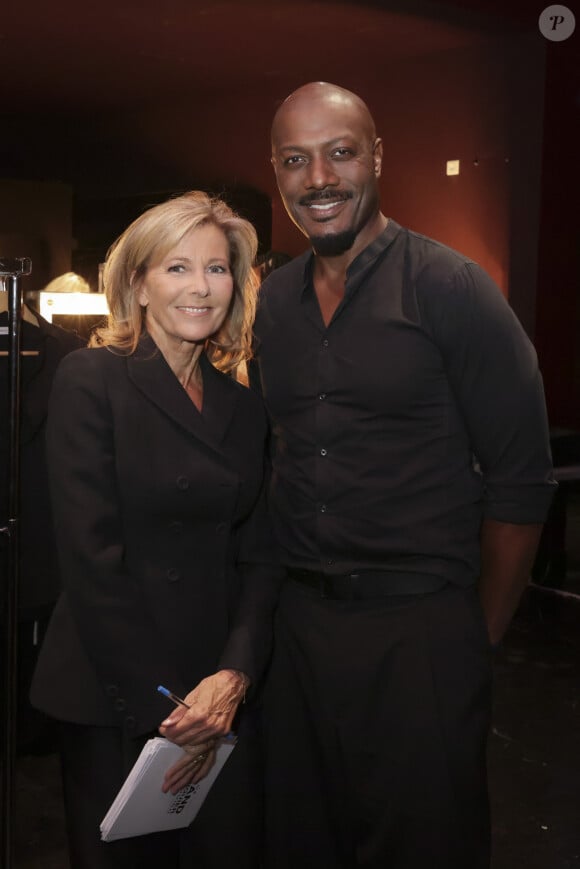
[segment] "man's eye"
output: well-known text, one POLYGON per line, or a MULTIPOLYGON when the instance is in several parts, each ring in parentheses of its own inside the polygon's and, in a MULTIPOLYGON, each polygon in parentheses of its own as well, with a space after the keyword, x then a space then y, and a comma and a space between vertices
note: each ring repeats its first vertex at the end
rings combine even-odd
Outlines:
POLYGON ((300 165, 304 160, 303 156, 297 155, 293 155, 284 160, 284 166, 293 166, 300 165))
POLYGON ((335 149, 332 153, 333 158, 337 158, 342 159, 349 158, 352 154, 351 149, 344 147, 335 149))

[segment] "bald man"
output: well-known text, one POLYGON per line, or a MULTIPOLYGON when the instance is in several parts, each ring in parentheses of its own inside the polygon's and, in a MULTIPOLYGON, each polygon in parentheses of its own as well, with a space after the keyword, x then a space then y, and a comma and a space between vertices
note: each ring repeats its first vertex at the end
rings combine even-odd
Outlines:
POLYGON ((300 88, 278 108, 272 130, 272 163, 288 215, 309 240, 311 250, 274 272, 263 285, 256 325, 256 353, 251 380, 265 398, 272 422, 272 510, 288 574, 277 616, 275 649, 266 693, 268 869, 383 867, 390 869, 484 869, 489 866, 489 826, 485 750, 490 714, 491 647, 500 641, 525 586, 553 489, 544 398, 534 350, 498 288, 473 260, 405 228, 381 214, 379 191, 383 147, 368 109, 356 94, 320 81, 300 88))

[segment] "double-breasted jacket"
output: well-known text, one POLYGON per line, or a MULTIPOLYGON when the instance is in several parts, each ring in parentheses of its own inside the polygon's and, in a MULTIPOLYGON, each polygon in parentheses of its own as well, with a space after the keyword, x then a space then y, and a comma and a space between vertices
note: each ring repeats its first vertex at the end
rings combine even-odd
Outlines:
POLYGON ((162 683, 177 693, 190 691, 200 679, 223 667, 239 668, 257 682, 264 669, 270 649, 271 617, 276 598, 278 572, 264 498, 264 456, 267 425, 260 397, 214 368, 204 354, 200 359, 204 389, 202 413, 197 410, 151 339, 145 335, 135 353, 128 356, 108 348, 83 349, 66 357, 57 374, 49 413, 48 458, 58 551, 64 589, 53 615, 36 670, 31 696, 33 704, 58 719, 84 724, 123 726, 135 736, 153 730, 169 712, 167 702, 155 689, 162 683))

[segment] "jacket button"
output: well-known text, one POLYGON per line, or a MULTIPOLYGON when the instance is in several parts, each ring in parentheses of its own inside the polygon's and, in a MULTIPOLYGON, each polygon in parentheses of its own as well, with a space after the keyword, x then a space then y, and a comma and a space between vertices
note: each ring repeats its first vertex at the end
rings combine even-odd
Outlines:
POLYGON ((179 569, 175 568, 171 568, 167 570, 166 574, 168 581, 173 582, 178 581, 181 577, 181 573, 179 569))
POLYGON ((135 717, 130 715, 125 717, 124 724, 126 728, 126 729, 131 730, 135 728, 137 723, 135 717))
POLYGON ((126 707, 126 702, 125 700, 121 698, 117 698, 114 703, 114 707, 116 711, 121 712, 125 711, 126 707))
POLYGON ((106 686, 105 690, 107 695, 112 698, 118 697, 119 691, 119 689, 117 685, 111 684, 107 686, 106 686))
POLYGON ((169 523, 169 531, 175 534, 181 534, 183 530, 183 522, 179 520, 176 520, 169 523))
POLYGON ((226 532, 227 528, 227 527, 226 523, 221 523, 216 526, 216 532, 218 535, 222 535, 226 532))
POLYGON ((187 490, 189 487, 189 481, 187 477, 183 476, 179 476, 176 481, 177 488, 183 491, 187 490))

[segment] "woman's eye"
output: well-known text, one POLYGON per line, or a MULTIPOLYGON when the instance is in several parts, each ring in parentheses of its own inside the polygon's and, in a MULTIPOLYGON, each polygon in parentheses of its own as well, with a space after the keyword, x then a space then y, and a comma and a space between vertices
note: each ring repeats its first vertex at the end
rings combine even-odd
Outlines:
POLYGON ((212 274, 223 274, 227 273, 228 269, 224 266, 216 264, 208 266, 208 271, 212 274))
POLYGON ((182 273, 185 269, 184 265, 182 264, 175 264, 168 267, 168 272, 178 273, 182 273))

